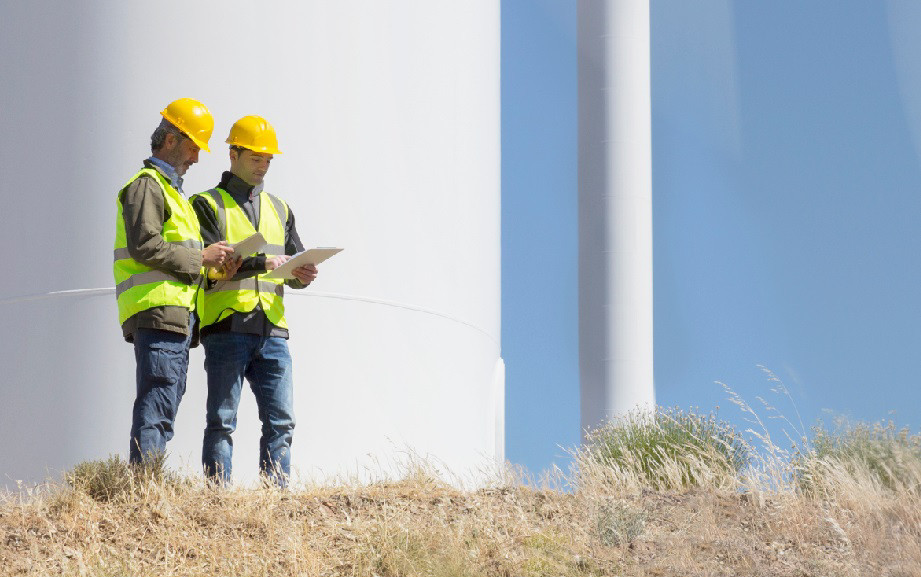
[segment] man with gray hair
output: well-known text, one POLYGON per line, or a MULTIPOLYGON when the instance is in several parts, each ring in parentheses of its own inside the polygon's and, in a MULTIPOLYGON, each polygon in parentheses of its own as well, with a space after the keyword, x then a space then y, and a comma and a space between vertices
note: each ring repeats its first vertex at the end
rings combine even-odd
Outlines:
POLYGON ((182 191, 182 177, 197 160, 200 148, 207 150, 214 122, 209 110, 200 101, 184 98, 170 103, 161 113, 163 119, 151 137, 152 154, 118 194, 114 262, 114 271, 119 319, 125 340, 134 344, 136 363, 136 398, 134 402, 129 453, 129 462, 138 463, 164 454, 166 443, 173 437, 173 423, 185 389, 190 346, 197 346, 196 308, 202 297, 203 267, 222 267, 225 273, 233 274, 240 263, 231 257, 232 250, 224 241, 204 248, 196 215, 182 191))

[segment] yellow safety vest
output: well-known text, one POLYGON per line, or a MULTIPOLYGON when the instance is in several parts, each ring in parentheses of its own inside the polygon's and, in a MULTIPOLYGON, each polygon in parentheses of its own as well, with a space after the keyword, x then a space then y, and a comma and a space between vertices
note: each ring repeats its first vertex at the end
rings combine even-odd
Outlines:
MULTIPOLYGON (((264 273, 239 280, 217 281, 213 287, 205 291, 204 310, 199 313, 202 328, 216 323, 236 312, 249 313, 259 304, 271 323, 281 328, 288 328, 284 313, 284 279, 265 278, 264 273)), ((224 238, 230 245, 243 240, 257 232, 243 211, 230 194, 219 188, 195 195, 205 198, 214 210, 224 238)), ((267 243, 264 251, 268 257, 285 254, 285 226, 288 216, 288 207, 282 200, 262 191, 259 196, 259 229, 267 243)))
MULTIPOLYGON (((186 284, 167 272, 147 266, 133 259, 128 252, 121 193, 117 199, 117 214, 113 269, 120 325, 135 314, 151 308, 163 306, 179 306, 194 310, 199 293, 199 284, 186 284)), ((165 242, 201 250, 203 246, 198 219, 190 203, 156 169, 144 168, 131 178, 122 190, 143 175, 151 176, 160 185, 170 216, 164 223, 161 234, 165 242)))

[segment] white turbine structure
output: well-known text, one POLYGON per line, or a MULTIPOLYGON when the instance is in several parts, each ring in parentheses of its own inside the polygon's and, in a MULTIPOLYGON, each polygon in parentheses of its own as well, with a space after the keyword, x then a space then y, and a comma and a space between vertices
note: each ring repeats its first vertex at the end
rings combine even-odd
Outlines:
MULTIPOLYGON (((287 0, 254 4, 240 0, 133 2, 102 0, 86 4, 38 0, 0 6, 0 175, 0 244, 7 249, 8 270, 0 282, 0 366, 0 486, 42 480, 85 460, 126 453, 135 385, 133 348, 121 339, 111 275, 116 193, 149 154, 149 136, 160 120, 159 110, 178 97, 204 101, 217 119, 210 149, 188 173, 184 187, 189 194, 213 187, 229 164, 224 140, 234 120, 249 113, 264 116, 277 128, 281 151, 266 179, 266 188, 290 204, 305 246, 342 246, 347 250, 321 266, 319 279, 307 290, 287 292, 297 420, 292 467, 301 478, 390 476, 412 454, 467 480, 504 458, 504 368, 500 353, 500 244, 499 3, 492 0, 287 0)), ((204 417, 205 384, 202 349, 194 349, 174 439, 166 446, 173 464, 199 470, 204 417)), ((235 441, 234 475, 239 481, 256 478, 260 427, 251 393, 245 391, 235 441)))
POLYGON ((581 414, 583 431, 594 428, 607 419, 637 409, 654 407, 653 364, 653 322, 650 49, 649 0, 578 0, 579 99, 579 275, 581 414))

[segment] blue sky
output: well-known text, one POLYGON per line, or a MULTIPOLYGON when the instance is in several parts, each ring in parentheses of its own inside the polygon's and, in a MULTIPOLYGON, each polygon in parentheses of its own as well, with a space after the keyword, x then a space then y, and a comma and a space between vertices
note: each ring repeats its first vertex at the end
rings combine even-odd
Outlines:
MULTIPOLYGON (((762 397, 795 423, 799 412, 805 427, 840 416, 871 422, 890 419, 917 432, 921 419, 921 380, 917 364, 921 347, 921 179, 921 40, 921 2, 839 0, 831 5, 788 0, 675 2, 651 1, 656 394, 659 405, 714 411, 743 429, 748 426, 716 381, 725 383, 767 417, 757 398, 762 397), (792 399, 776 395, 760 365, 769 368, 784 382, 792 399)), ((579 443, 577 281, 577 149, 576 0, 502 0, 502 49, 503 355, 507 368, 507 458, 536 472, 567 460, 562 449, 579 443)))

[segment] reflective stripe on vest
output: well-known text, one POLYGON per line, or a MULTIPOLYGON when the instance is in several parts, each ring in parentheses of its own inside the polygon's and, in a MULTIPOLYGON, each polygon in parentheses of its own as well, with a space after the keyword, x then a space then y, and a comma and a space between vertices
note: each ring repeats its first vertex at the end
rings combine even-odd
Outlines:
MULTIPOLYGON (((202 327, 218 322, 235 312, 247 313, 260 306, 270 322, 281 328, 287 328, 283 305, 284 279, 268 279, 261 274, 239 280, 219 281, 211 288, 205 291, 204 313, 200 315, 202 327)), ((200 194, 214 210, 223 237, 230 244, 237 243, 257 232, 243 210, 227 192, 221 189, 213 189, 200 194)), ((267 244, 262 250, 267 255, 285 255, 285 224, 288 214, 287 207, 283 201, 263 191, 254 201, 259 201, 259 217, 258 230, 266 240, 267 244)))
POLYGON ((164 198, 164 204, 171 216, 163 223, 161 234, 164 241, 174 245, 198 249, 203 247, 198 220, 190 203, 155 169, 145 167, 132 177, 121 190, 117 199, 116 236, 113 252, 113 268, 120 324, 141 311, 162 306, 180 306, 193 310, 200 293, 198 284, 188 285, 167 272, 155 269, 133 259, 128 251, 121 193, 138 178, 148 175, 159 185, 164 198))
POLYGON ((115 288, 116 297, 120 296, 125 291, 134 287, 161 281, 166 282, 178 280, 168 273, 158 270, 149 270, 151 271, 133 274, 125 280, 118 284, 115 288))
POLYGON ((284 284, 280 284, 266 280, 259 280, 255 277, 252 277, 234 281, 218 281, 212 289, 208 289, 206 294, 210 294, 219 292, 248 290, 272 293, 278 296, 284 296, 284 284))
MULTIPOLYGON (((184 240, 182 241, 170 242, 168 244, 190 248, 202 249, 202 242, 195 240, 184 240)), ((113 253, 115 261, 119 260, 132 258, 128 249, 128 247, 115 249, 113 253)))

